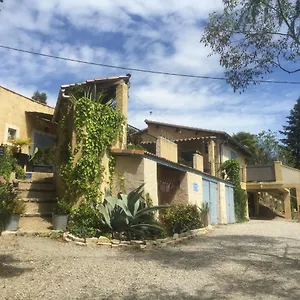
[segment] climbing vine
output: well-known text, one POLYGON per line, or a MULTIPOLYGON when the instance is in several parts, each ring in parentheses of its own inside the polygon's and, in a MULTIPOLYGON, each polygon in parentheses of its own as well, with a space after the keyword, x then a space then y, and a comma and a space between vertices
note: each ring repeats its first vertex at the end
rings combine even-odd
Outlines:
POLYGON ((121 134, 124 122, 124 118, 121 113, 107 105, 87 97, 82 97, 78 99, 73 98, 71 102, 73 106, 75 130, 75 146, 72 137, 68 144, 69 154, 69 158, 67 162, 61 166, 60 173, 65 183, 65 193, 69 201, 76 201, 81 198, 86 199, 88 203, 93 200, 99 200, 100 196, 100 187, 103 181, 104 166, 102 164, 102 159, 106 151, 118 138, 121 134))
POLYGON ((221 167, 222 173, 227 176, 229 180, 233 183, 234 187, 234 199, 235 213, 238 220, 241 221, 245 220, 246 216, 246 196, 245 191, 241 188, 240 181, 241 183, 240 176, 240 165, 238 161, 234 160, 229 160, 225 162, 224 162, 221 167))
POLYGON ((109 181, 110 191, 112 191, 113 187, 114 174, 115 170, 116 162, 116 157, 114 156, 110 156, 109 161, 109 181))

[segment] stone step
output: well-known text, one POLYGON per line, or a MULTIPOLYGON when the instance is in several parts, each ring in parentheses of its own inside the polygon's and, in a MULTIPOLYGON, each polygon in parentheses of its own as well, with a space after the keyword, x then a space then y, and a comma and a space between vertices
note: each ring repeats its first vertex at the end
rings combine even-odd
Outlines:
POLYGON ((50 217, 41 217, 38 216, 34 217, 22 217, 20 218, 19 227, 18 231, 23 232, 47 232, 51 230, 52 230, 52 218, 50 217))
POLYGON ((32 181, 34 182, 19 182, 18 187, 19 190, 31 190, 40 191, 38 190, 45 191, 55 191, 55 186, 52 181, 46 182, 32 181))
POLYGON ((33 216, 51 216, 55 205, 57 203, 53 202, 25 202, 25 207, 26 205, 24 217, 25 216, 28 216, 26 217, 33 216))
POLYGON ((18 189, 18 197, 22 199, 27 198, 32 198, 45 199, 49 199, 56 198, 56 191, 54 190, 31 190, 33 189, 27 190, 26 189, 22 190, 18 189))
POLYGON ((49 178, 53 178, 53 173, 49 173, 33 172, 26 172, 26 174, 31 174, 31 178, 24 179, 26 180, 24 181, 29 180, 27 181, 32 181, 41 180, 49 178))

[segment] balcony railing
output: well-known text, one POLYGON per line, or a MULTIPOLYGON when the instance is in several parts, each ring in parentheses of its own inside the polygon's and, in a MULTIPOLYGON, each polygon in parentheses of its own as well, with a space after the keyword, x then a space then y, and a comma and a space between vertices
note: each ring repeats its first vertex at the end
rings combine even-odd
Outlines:
POLYGON ((247 166, 247 182, 263 182, 276 181, 274 165, 269 165, 263 166, 257 165, 259 166, 247 166))

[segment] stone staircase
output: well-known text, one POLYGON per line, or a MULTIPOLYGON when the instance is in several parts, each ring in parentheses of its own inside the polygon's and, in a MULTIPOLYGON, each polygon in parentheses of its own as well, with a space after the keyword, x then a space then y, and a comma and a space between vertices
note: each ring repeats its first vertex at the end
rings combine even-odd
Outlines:
POLYGON ((19 231, 30 232, 43 232, 51 230, 52 224, 51 217, 54 206, 56 203, 56 192, 53 175, 52 173, 43 173, 31 172, 31 179, 26 179, 19 181, 18 188, 18 197, 25 203, 26 207, 25 214, 21 216, 19 227, 19 231))

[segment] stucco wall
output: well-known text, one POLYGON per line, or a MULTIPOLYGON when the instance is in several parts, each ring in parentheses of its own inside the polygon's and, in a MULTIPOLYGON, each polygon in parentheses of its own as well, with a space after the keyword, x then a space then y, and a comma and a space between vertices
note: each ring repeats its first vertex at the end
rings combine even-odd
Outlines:
POLYGON ((145 194, 148 193, 152 200, 153 204, 154 205, 158 205, 158 194, 157 175, 157 163, 154 161, 145 158, 143 159, 144 171, 144 184, 145 182, 144 190, 145 194))
POLYGON ((219 206, 218 204, 219 210, 219 223, 222 224, 227 224, 227 220, 226 203, 226 194, 225 183, 221 182, 219 184, 219 206))
POLYGON ((128 193, 136 188, 141 185, 144 181, 144 162, 141 157, 127 156, 116 156, 116 164, 114 174, 114 179, 113 188, 112 192, 114 195, 121 191, 125 193, 128 193))
POLYGON ((178 161, 178 151, 177 144, 174 143, 169 140, 162 137, 160 137, 157 139, 156 146, 156 155, 163 158, 167 159, 171 161, 176 162, 178 161))
POLYGON ((285 183, 290 184, 294 183, 295 184, 300 184, 300 170, 295 169, 290 167, 285 166, 281 166, 281 171, 282 181, 285 183))
POLYGON ((199 207, 201 206, 203 199, 202 177, 202 176, 192 173, 188 172, 187 174, 188 194, 188 203, 197 205, 199 207))
MULTIPOLYGON (((0 143, 7 143, 7 131, 9 127, 17 129, 17 138, 24 139, 28 138, 32 138, 31 133, 32 135, 31 129, 26 119, 25 111, 36 112, 40 112, 50 114, 54 114, 54 108, 41 104, 21 95, 17 94, 2 87, 0 87, 0 143)), ((24 147, 23 152, 28 154, 28 148, 24 147)))
POLYGON ((232 147, 228 145, 223 145, 222 148, 222 163, 226 161, 231 159, 231 151, 233 151, 237 154, 237 158, 236 158, 240 165, 245 165, 245 155, 241 152, 233 147, 232 147))

